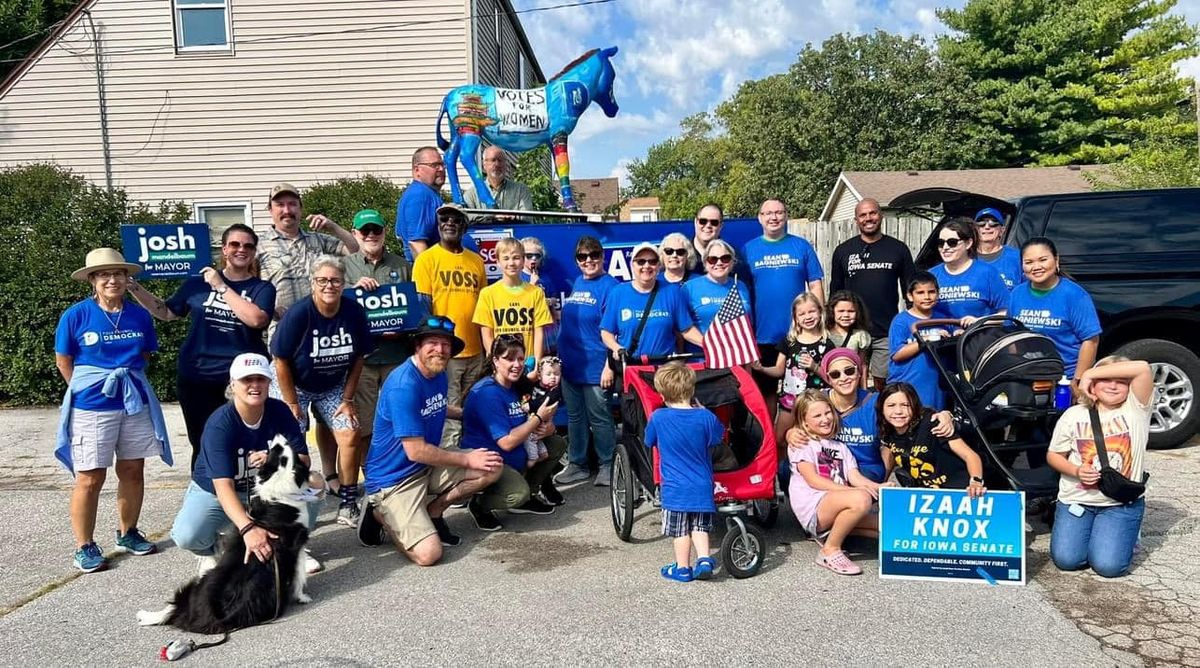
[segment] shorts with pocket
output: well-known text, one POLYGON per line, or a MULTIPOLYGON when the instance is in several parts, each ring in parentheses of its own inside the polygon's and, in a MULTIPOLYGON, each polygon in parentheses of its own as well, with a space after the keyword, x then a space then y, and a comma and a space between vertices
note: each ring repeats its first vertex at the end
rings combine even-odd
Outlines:
POLYGON ((714 525, 715 513, 709 512, 675 511, 663 508, 662 513, 662 534, 671 537, 680 537, 687 536, 694 532, 700 532, 711 533, 714 525))
MULTIPOLYGON (((302 431, 307 432, 309 428, 310 407, 316 414, 320 423, 329 427, 334 431, 351 431, 358 428, 358 424, 352 423, 347 415, 335 415, 342 402, 344 387, 344 383, 321 393, 308 392, 297 387, 296 392, 301 414, 300 426, 302 431)), ((271 397, 284 400, 277 382, 273 380, 270 387, 269 393, 271 397)))
POLYGON ((117 460, 145 459, 160 456, 163 450, 156 436, 149 409, 145 408, 137 414, 129 415, 123 410, 99 411, 72 409, 70 423, 72 461, 76 472, 108 468, 117 460))
MULTIPOLYGON (((370 495, 368 499, 391 534, 406 550, 410 550, 430 535, 437 534, 426 508, 431 496, 438 496, 448 491, 465 479, 466 469, 457 467, 431 467, 408 477, 397 484, 370 495)), ((464 452, 452 448, 452 452, 464 452)))

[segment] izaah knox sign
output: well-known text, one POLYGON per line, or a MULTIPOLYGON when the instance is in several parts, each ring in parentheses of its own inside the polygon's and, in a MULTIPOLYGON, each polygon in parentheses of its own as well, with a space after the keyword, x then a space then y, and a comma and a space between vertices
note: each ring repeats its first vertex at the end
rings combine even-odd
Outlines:
POLYGON ((136 278, 181 278, 199 274, 200 270, 211 263, 211 253, 209 229, 205 224, 186 223, 182 224, 141 225, 121 225, 123 255, 126 261, 141 265, 144 269, 136 278))
POLYGON ((418 297, 414 283, 410 282, 392 284, 385 284, 373 291, 368 291, 361 288, 347 288, 343 293, 361 305, 366 313, 370 333, 375 334, 415 329, 425 314, 425 305, 418 297))
POLYGON ((1025 584, 1025 567, 1024 496, 1021 492, 989 491, 981 497, 971 498, 964 490, 949 490, 887 487, 881 489, 879 556, 881 578, 923 579, 985 582, 991 584, 1025 584))

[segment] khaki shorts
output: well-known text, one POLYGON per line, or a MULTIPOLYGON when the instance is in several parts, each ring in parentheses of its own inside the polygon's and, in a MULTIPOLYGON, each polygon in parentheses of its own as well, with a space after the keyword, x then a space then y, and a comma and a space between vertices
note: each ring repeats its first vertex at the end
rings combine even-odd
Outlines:
POLYGON ((124 410, 104 411, 95 411, 72 409, 70 426, 72 459, 75 472, 109 468, 117 460, 145 459, 160 456, 162 449, 154 431, 149 409, 147 408, 134 415, 128 415, 124 410))
POLYGON ((373 428, 377 404, 381 386, 391 372, 397 368, 399 364, 386 364, 378 365, 364 364, 356 389, 354 399, 359 421, 359 431, 360 437, 370 437, 373 433, 373 428))
POLYGON ((463 481, 467 472, 465 468, 451 467, 433 467, 408 477, 396 485, 370 495, 369 500, 379 514, 380 519, 394 537, 406 550, 410 550, 430 535, 436 534, 436 530, 426 510, 430 495, 436 496, 444 493, 463 481))

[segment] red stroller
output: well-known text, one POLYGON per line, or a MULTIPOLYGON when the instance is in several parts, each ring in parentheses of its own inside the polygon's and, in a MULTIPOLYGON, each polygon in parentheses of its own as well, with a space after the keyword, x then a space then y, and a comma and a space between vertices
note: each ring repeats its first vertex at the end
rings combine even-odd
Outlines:
MULTIPOLYGON (((714 476, 714 497, 719 514, 726 518, 726 532, 719 551, 720 566, 736 578, 752 577, 761 569, 766 551, 765 537, 761 529, 743 518, 752 517, 768 528, 778 516, 776 481, 777 456, 772 425, 765 403, 749 373, 740 367, 715 370, 705 369, 702 364, 690 364, 697 374, 696 401, 716 414, 726 428, 725 438, 736 460, 736 469, 715 471, 714 476)), ((625 366, 621 395, 622 437, 615 450, 612 467, 611 508, 614 528, 621 541, 630 540, 635 511, 647 498, 659 506, 660 477, 658 451, 645 446, 642 439, 649 415, 664 403, 653 387, 654 365, 625 366)))

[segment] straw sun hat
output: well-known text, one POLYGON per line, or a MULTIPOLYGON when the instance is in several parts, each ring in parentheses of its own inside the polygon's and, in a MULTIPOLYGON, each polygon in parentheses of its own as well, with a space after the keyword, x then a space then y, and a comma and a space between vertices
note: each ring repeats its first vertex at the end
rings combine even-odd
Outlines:
POLYGON ((101 247, 90 251, 86 256, 85 265, 71 273, 71 278, 80 281, 87 282, 91 273, 112 269, 124 269, 131 275, 141 272, 143 268, 137 264, 126 262, 120 252, 114 249, 101 247))

